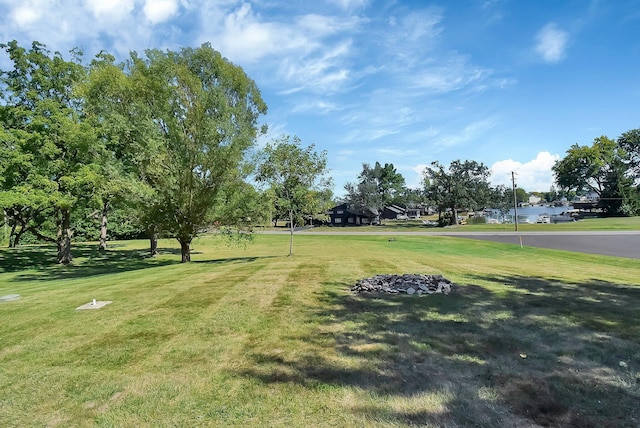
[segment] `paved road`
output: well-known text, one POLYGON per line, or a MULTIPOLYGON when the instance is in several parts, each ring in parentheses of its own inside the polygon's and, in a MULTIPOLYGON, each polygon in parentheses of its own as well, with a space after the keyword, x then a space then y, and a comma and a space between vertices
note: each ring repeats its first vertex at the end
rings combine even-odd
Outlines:
POLYGON ((485 240, 519 245, 522 238, 522 245, 527 246, 571 251, 613 256, 640 259, 640 231, 618 231, 534 232, 461 232, 440 231, 418 232, 394 232, 390 231, 370 232, 364 232, 343 230, 334 232, 330 231, 319 232, 312 229, 304 229, 296 233, 308 234, 391 235, 401 236, 405 235, 409 236, 413 235, 424 236, 432 235, 439 236, 448 236, 469 239, 485 240))
POLYGON ((515 244, 520 245, 522 239, 522 245, 536 247, 596 254, 630 258, 640 259, 640 232, 595 232, 553 233, 522 233, 518 234, 514 233, 499 234, 479 234, 475 233, 451 234, 445 235, 471 239, 476 239, 515 244))

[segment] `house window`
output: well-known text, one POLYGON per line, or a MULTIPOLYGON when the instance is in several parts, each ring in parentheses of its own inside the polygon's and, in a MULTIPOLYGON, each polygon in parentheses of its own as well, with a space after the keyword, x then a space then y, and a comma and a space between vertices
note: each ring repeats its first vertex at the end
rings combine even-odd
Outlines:
POLYGON ((338 218, 334 219, 334 222, 337 223, 341 223, 342 221, 342 219, 341 218, 338 218))
POLYGON ((331 215, 335 213, 331 210, 329 211, 328 212, 329 215, 331 215))
POLYGON ((367 224, 369 223, 369 219, 367 218, 363 218, 362 221, 363 224, 367 224))
POLYGON ((344 213, 344 211, 343 210, 339 210, 335 213, 339 215, 344 213))
POLYGON ((351 224, 355 223, 354 222, 354 218, 353 217, 349 217, 348 219, 348 223, 351 224))

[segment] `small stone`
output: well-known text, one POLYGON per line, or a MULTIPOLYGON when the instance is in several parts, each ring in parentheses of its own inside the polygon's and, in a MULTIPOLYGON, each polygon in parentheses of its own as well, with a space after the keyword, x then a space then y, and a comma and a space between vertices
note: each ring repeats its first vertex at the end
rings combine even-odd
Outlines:
POLYGON ((412 287, 411 287, 406 290, 407 294, 411 295, 416 293, 416 290, 412 287))

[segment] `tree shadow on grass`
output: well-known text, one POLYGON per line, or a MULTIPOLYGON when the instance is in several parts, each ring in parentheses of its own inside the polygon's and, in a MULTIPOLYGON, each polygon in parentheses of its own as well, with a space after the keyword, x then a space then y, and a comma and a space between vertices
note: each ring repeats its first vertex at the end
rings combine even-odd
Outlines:
POLYGON ((640 333, 638 326, 640 287, 595 280, 584 283, 561 283, 556 280, 518 276, 477 276, 460 285, 450 296, 371 296, 351 295, 344 292, 351 285, 344 283, 327 284, 317 306, 308 308, 309 317, 323 320, 316 332, 286 338, 291 349, 307 350, 294 353, 272 353, 264 345, 247 350, 253 366, 240 374, 267 383, 294 383, 310 388, 320 388, 324 385, 356 388, 371 395, 376 403, 350 407, 350 411, 362 413, 368 420, 394 423, 463 426, 638 426, 640 421, 640 333), (441 401, 431 406, 423 404, 439 396, 441 401), (490 290, 478 284, 496 283, 490 290))
MULTIPOLYGON (((109 274, 113 274, 176 264, 180 264, 180 258, 170 259, 159 257, 151 257, 148 250, 134 249, 123 249, 121 245, 111 245, 107 251, 99 251, 95 245, 77 244, 73 248, 74 262, 70 265, 60 265, 56 263, 56 248, 41 246, 33 246, 2 250, 0 262, 0 273, 28 271, 13 278, 14 281, 53 280, 78 278, 109 274)), ((205 260, 195 260, 190 263, 200 264, 249 263, 265 257, 234 257, 205 260)), ((159 254, 165 254, 180 255, 180 249, 170 248, 158 248, 159 254)), ((200 252, 192 252, 192 254, 203 254, 200 252)))
POLYGON ((278 258, 278 256, 248 256, 246 257, 236 257, 224 258, 205 260, 192 260, 191 263, 200 264, 211 264, 234 263, 249 263, 254 262, 258 260, 274 258, 278 258))
MULTIPOLYGON (((172 260, 150 257, 148 250, 128 249, 120 249, 116 245, 101 253, 95 245, 81 244, 75 244, 73 250, 74 262, 70 265, 60 265, 56 263, 56 249, 49 246, 29 246, 2 250, 2 259, 0 259, 0 273, 28 271, 15 277, 13 281, 49 280, 68 279, 125 272, 180 263, 180 259, 172 260)), ((165 249, 159 250, 166 253, 165 249)))

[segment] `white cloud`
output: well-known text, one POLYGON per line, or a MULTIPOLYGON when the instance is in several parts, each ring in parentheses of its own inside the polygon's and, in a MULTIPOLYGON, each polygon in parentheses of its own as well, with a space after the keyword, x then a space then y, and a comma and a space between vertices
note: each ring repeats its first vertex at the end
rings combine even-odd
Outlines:
POLYGON ((569 38, 568 33, 557 28, 556 23, 550 23, 544 27, 537 33, 535 51, 545 62, 552 63, 556 63, 563 59, 565 56, 569 38))
POLYGON ((421 163, 416 165, 405 168, 414 173, 413 176, 405 177, 405 181, 408 188, 414 189, 423 188, 424 174, 425 168, 429 165, 421 163))
POLYGON ((20 27, 27 27, 33 24, 39 20, 42 14, 42 10, 28 3, 15 8, 12 10, 11 15, 12 20, 20 27))
POLYGON ((147 19, 154 24, 161 23, 166 21, 175 16, 178 11, 178 4, 176 0, 146 0, 143 9, 143 11, 147 19))
POLYGON ((493 185, 504 185, 510 187, 512 186, 512 178, 511 173, 515 172, 516 186, 529 191, 547 191, 554 183, 552 168, 555 163, 560 157, 545 151, 539 153, 534 160, 523 163, 509 159, 496 162, 490 167, 492 174, 490 180, 493 185))
POLYGON ((248 3, 242 2, 237 6, 223 8, 220 4, 206 7, 201 14, 202 31, 199 37, 201 41, 210 41, 221 53, 232 61, 246 66, 253 65, 257 67, 257 74, 265 81, 273 81, 279 88, 279 95, 289 95, 305 91, 319 93, 325 95, 346 88, 355 77, 351 73, 349 61, 352 51, 350 35, 365 21, 355 16, 334 16, 311 14, 283 18, 278 15, 263 17, 248 3))
POLYGON ((85 0, 87 6, 96 18, 105 19, 121 19, 129 14, 133 11, 135 4, 134 0, 112 0, 108 1, 102 0, 85 0))

